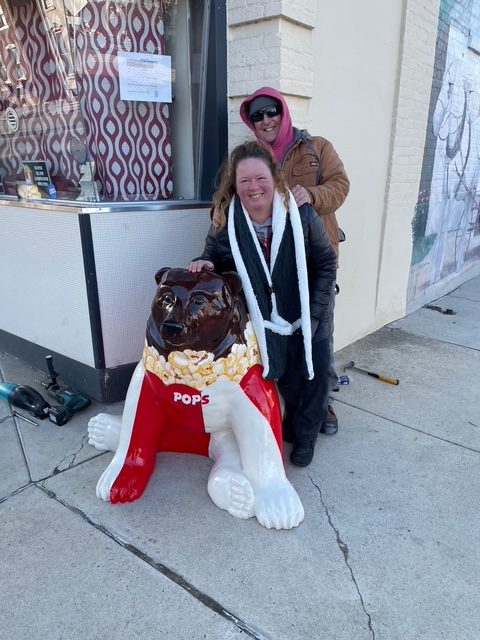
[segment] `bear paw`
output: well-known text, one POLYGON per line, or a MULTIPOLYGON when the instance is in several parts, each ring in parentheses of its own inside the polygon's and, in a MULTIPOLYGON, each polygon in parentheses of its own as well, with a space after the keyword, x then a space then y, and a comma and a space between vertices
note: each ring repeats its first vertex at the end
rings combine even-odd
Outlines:
POLYGON ((88 427, 88 442, 97 449, 103 451, 110 451, 115 452, 118 446, 120 434, 121 416, 118 416, 104 413, 100 413, 89 420, 88 427))
POLYGON ((119 474, 122 467, 122 462, 114 459, 105 470, 97 483, 96 492, 97 497, 105 501, 110 501, 110 493, 112 486, 119 474))
POLYGON ((131 502, 139 498, 143 493, 147 485, 152 472, 154 464, 153 462, 138 464, 123 464, 121 459, 116 460, 114 456, 112 461, 100 478, 98 482, 96 491, 97 497, 112 503, 120 503, 131 502))
POLYGON ((218 467, 211 472, 207 487, 208 492, 213 502, 220 508, 225 510, 232 515, 238 518, 245 519, 249 518, 255 515, 254 510, 254 492, 251 484, 244 474, 227 467, 218 467))
POLYGON ((304 518, 304 508, 295 490, 288 480, 274 484, 268 487, 259 489, 256 493, 255 500, 255 514, 260 524, 267 528, 284 529, 290 529, 299 525, 304 518))

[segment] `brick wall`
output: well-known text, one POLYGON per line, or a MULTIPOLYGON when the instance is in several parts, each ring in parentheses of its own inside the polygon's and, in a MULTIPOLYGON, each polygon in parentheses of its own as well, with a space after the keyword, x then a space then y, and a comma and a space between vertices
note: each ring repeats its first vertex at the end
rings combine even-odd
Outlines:
POLYGON ((304 127, 308 106, 307 102, 312 96, 314 77, 314 58, 312 50, 312 32, 316 17, 316 2, 311 0, 304 2, 286 0, 273 2, 266 2, 262 0, 232 0, 227 3, 228 43, 228 89, 230 101, 229 108, 229 142, 231 147, 245 139, 248 134, 247 129, 239 122, 238 108, 243 98, 262 86, 271 86, 279 90, 287 97, 294 121, 304 127))

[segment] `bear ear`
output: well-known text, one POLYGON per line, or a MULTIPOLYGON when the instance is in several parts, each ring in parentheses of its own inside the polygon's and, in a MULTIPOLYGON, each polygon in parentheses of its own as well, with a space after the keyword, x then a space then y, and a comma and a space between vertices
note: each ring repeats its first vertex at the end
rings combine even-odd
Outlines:
POLYGON ((236 296, 241 292, 242 288, 242 283, 240 277, 237 273, 233 271, 229 271, 222 274, 223 279, 228 286, 232 294, 236 296))
POLYGON ((170 267, 164 267, 156 272, 155 277, 156 284, 159 285, 163 276, 166 272, 170 270, 170 267))

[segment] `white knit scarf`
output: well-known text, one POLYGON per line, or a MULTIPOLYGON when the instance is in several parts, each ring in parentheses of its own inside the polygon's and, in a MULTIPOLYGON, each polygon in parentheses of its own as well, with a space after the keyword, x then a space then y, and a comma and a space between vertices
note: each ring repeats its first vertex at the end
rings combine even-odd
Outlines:
POLYGON ((271 255, 270 266, 268 266, 249 215, 242 203, 242 208, 269 285, 271 290, 270 294, 272 307, 271 317, 267 320, 263 317, 242 256, 236 235, 235 226, 235 207, 233 198, 229 206, 228 227, 228 234, 233 257, 237 271, 241 279, 250 316, 257 338, 264 371, 263 376, 267 378, 269 370, 269 362, 265 329, 284 336, 292 335, 300 326, 302 331, 306 365, 309 379, 313 379, 312 346, 309 291, 304 235, 299 210, 290 191, 288 212, 285 207, 281 196, 276 190, 273 201, 271 255), (271 276, 277 259, 291 259, 293 256, 280 256, 279 251, 286 224, 288 214, 290 218, 295 250, 295 261, 299 290, 301 317, 291 323, 280 316, 277 309, 276 295, 273 289, 271 276))

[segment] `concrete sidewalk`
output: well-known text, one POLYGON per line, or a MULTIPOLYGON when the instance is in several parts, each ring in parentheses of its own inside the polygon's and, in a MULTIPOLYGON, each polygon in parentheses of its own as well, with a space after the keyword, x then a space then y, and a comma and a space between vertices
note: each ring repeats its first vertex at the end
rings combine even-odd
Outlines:
MULTIPOLYGON (((286 471, 304 503, 306 516, 299 528, 289 531, 266 530, 254 519, 238 520, 215 507, 207 495, 206 483, 211 461, 192 455, 159 454, 156 470, 141 500, 127 505, 111 505, 96 498, 94 486, 113 454, 101 454, 87 444, 87 420, 101 410, 120 413, 123 406, 92 406, 60 428, 45 420, 36 427, 11 416, 0 424, 0 535, 1 609, 0 638, 7 640, 116 640, 120 639, 225 640, 243 637, 277 640, 478 640, 480 625, 480 526, 480 280, 479 276, 432 304, 440 309, 423 308, 336 353, 339 373, 348 361, 401 380, 397 387, 351 371, 351 382, 336 394, 340 429, 336 437, 319 436, 314 462, 306 470, 293 467, 288 461, 290 445, 285 446, 286 471)), ((43 375, 7 354, 0 354, 1 380, 33 385, 43 375)), ((0 419, 8 415, 8 404, 0 399, 0 419)))

